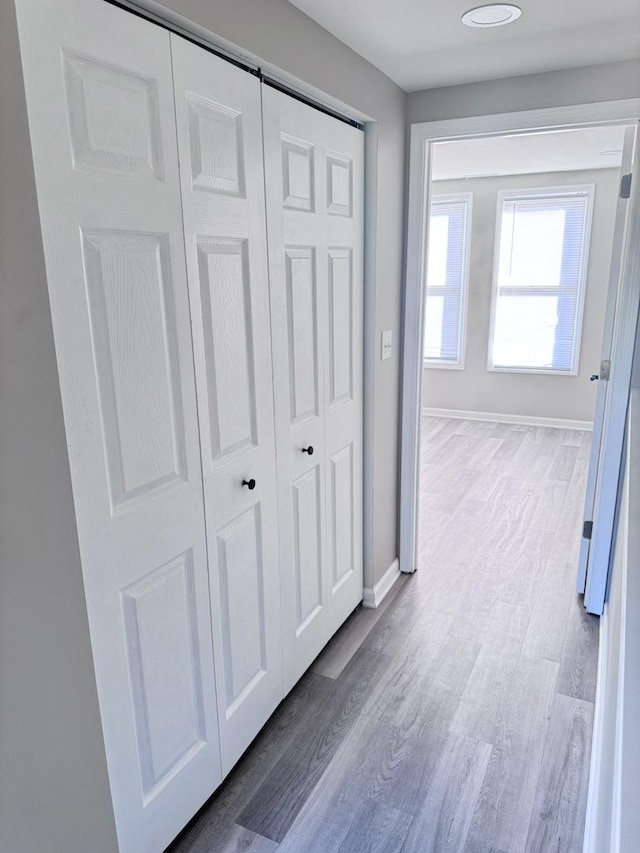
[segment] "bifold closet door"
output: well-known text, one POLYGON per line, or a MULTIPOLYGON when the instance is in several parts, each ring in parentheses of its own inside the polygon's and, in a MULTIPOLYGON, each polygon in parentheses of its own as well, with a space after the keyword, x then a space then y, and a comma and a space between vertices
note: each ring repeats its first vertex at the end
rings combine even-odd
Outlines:
POLYGON ((196 364, 219 717, 223 770, 226 774, 261 728, 283 696, 281 656, 279 559, 271 349, 265 219, 260 80, 179 37, 171 35, 187 259, 196 364))
POLYGON ((132 853, 156 853, 167 845, 211 793, 221 778, 196 398, 177 153, 169 33, 101 0, 19 0, 17 10, 51 306, 96 679, 120 850, 132 853))
POLYGON ((362 598, 362 428, 363 310, 363 171, 364 133, 269 87, 263 85, 263 114, 275 400, 281 559, 283 651, 286 690, 291 687, 362 598))

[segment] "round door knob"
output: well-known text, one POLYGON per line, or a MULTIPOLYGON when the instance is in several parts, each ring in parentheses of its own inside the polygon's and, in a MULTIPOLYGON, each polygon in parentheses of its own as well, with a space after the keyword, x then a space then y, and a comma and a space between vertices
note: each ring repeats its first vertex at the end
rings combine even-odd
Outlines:
POLYGON ((595 381, 599 379, 599 374, 595 373, 590 376, 590 380, 591 382, 595 381))
POLYGON ((256 480, 252 478, 248 480, 244 479, 243 478, 242 484, 243 486, 247 486, 249 490, 251 490, 255 489, 256 485, 256 480))
POLYGON ((304 453, 308 453, 310 457, 312 454, 313 456, 314 450, 313 446, 310 445, 310 446, 306 448, 302 448, 302 452, 304 453))

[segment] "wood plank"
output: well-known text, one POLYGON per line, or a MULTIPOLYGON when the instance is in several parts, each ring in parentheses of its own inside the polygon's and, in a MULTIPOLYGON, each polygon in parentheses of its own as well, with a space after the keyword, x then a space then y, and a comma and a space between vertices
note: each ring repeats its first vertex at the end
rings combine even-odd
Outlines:
POLYGON ((474 666, 451 724, 452 731, 492 743, 497 719, 513 685, 513 680, 520 658, 520 652, 530 616, 523 608, 499 602, 496 608, 493 619, 474 666))
POLYGON ((189 843, 183 842, 183 846, 171 847, 171 853, 222 853, 271 853, 275 853, 278 849, 278 843, 250 831, 239 825, 235 824, 215 834, 215 840, 210 840, 203 836, 200 840, 189 843))
POLYGON ((558 448, 554 462, 549 472, 549 478, 567 481, 570 480, 576 463, 578 446, 566 445, 562 445, 558 448))
POLYGON ((493 731, 490 736, 493 748, 471 823, 469 838, 514 853, 522 853, 525 848, 532 804, 538 779, 550 707, 553 698, 558 665, 547 661, 520 658, 515 666, 509 687, 498 695, 499 700, 494 707, 493 731))
MULTIPOLYGON (((451 654, 454 648, 462 654, 466 651, 463 643, 447 636, 447 630, 452 620, 451 616, 437 611, 432 614, 426 611, 430 618, 416 627, 407 637, 406 648, 399 652, 385 674, 373 688, 362 710, 363 714, 388 723, 398 723, 404 711, 405 703, 411 701, 419 689, 418 685, 429 679, 434 682, 441 676, 443 667, 450 667, 452 659, 451 654)), ((474 646, 471 651, 474 661, 478 650, 474 646)), ((450 668, 449 675, 454 671, 450 668)))
POLYGON ((328 701, 318 707, 316 717, 291 744, 237 819, 238 824, 279 842, 284 838, 306 800, 342 743, 367 699, 370 689, 383 675, 390 662, 385 655, 360 649, 345 669, 328 701))
POLYGON ((581 853, 582 849, 588 780, 591 737, 593 718, 593 704, 556 693, 551 712, 539 780, 536 792, 526 847, 527 853, 538 853, 549 850, 559 853, 581 853))
POLYGON ((369 717, 359 717, 303 807, 280 846, 281 853, 331 853, 340 849, 353 824, 356 813, 369 799, 379 807, 401 810, 394 805, 394 799, 400 796, 406 763, 412 759, 414 752, 411 742, 399 729, 385 725, 369 717))
POLYGON ((523 655, 559 662, 564 643, 571 606, 576 597, 573 585, 574 566, 563 561, 550 560, 547 564, 539 589, 524 643, 523 655))
POLYGON ((505 437, 501 446, 494 452, 493 461, 506 461, 510 462, 516 456, 524 440, 525 433, 521 431, 514 432, 513 430, 509 430, 509 434, 505 437))
POLYGON ((430 786, 412 822, 401 853, 423 853, 430 851, 458 853, 463 849, 471 821, 474 806, 478 797, 491 753, 491 745, 482 742, 450 733, 439 760, 430 786))
POLYGON ((518 553, 510 557, 510 564, 507 569, 503 569, 504 577, 504 582, 501 586, 498 593, 500 600, 506 603, 520 606, 528 610, 532 610, 535 604, 546 566, 545 556, 541 556, 539 552, 523 547, 518 553))
POLYGON ((366 638, 361 647, 364 650, 391 656, 404 649, 406 639, 412 630, 419 630, 417 626, 429 621, 432 617, 427 607, 427 603, 421 595, 420 582, 423 573, 419 572, 412 575, 407 575, 407 580, 396 596, 392 607, 388 608, 366 638))
POLYGON ((561 655, 557 687, 557 691, 575 698, 593 702, 595 698, 598 656, 599 618, 586 612, 581 599, 576 597, 571 606, 569 625, 561 655))
POLYGON ((359 607, 347 620, 312 664, 311 670, 320 675, 333 679, 338 678, 401 589, 404 583, 408 582, 409 576, 404 574, 397 579, 392 588, 377 608, 371 608, 359 607))
POLYGON ((357 850, 369 853, 398 853, 402 848, 412 820, 411 815, 390 806, 384 802, 380 803, 372 800, 365 800, 358 805, 353 821, 349 830, 338 849, 338 853, 353 853, 357 850))
POLYGON ((334 683, 330 680, 309 672, 299 683, 275 712, 231 773, 201 811, 195 821, 188 826, 170 849, 171 853, 182 853, 198 846, 213 850, 231 833, 237 817, 256 792, 293 741, 315 723, 318 708, 325 706, 334 683))

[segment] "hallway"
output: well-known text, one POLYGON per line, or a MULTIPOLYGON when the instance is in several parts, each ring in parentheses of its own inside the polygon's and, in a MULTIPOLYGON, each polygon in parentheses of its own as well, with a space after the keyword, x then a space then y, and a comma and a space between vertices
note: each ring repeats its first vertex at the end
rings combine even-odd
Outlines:
POLYGON ((423 424, 423 464, 421 567, 417 575, 402 577, 378 611, 358 609, 280 707, 215 796, 171 848, 174 853, 248 850, 299 853, 353 853, 357 851, 451 853, 580 853, 582 846, 598 646, 597 619, 586 615, 573 590, 590 435, 577 431, 424 417, 423 424))

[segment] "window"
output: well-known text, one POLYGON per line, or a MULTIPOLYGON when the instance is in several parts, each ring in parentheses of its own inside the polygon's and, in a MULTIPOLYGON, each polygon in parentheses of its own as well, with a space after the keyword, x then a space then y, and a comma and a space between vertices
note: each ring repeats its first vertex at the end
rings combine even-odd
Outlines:
POLYGON ((453 196, 437 196, 432 200, 429 226, 425 305, 424 358, 425 366, 462 368, 464 360, 464 334, 467 292, 469 248, 469 225, 471 206, 471 194, 453 196))
POLYGON ((544 190, 499 193, 493 306, 489 353, 489 370, 577 374, 594 187, 590 185, 544 190))

